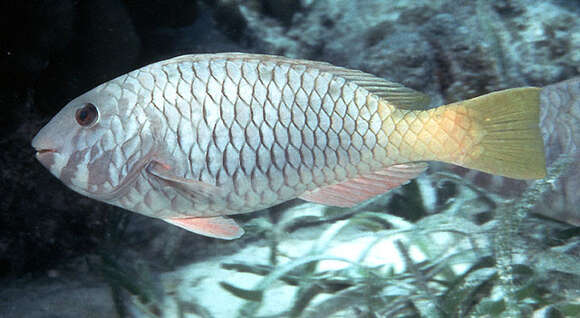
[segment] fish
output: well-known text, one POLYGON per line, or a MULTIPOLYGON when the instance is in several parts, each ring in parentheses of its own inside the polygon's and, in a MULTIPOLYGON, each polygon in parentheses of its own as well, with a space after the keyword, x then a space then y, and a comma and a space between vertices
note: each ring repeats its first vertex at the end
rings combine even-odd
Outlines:
POLYGON ((157 218, 200 235, 224 239, 234 239, 244 235, 244 230, 229 216, 263 209, 296 198, 331 206, 350 207, 404 184, 426 170, 428 161, 440 161, 516 179, 535 179, 544 177, 546 173, 543 143, 538 124, 540 88, 531 87, 513 88, 433 108, 427 95, 368 73, 320 62, 269 55, 239 53, 187 54, 151 64, 104 83, 72 100, 45 125, 31 141, 38 161, 69 188, 83 195, 130 211, 157 218))

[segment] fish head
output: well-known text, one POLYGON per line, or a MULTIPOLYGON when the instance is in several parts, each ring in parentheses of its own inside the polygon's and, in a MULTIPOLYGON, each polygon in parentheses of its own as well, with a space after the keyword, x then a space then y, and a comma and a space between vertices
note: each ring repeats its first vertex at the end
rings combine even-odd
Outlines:
POLYGON ((122 85, 113 85, 109 82, 93 89, 71 101, 42 128, 32 140, 32 145, 36 151, 36 158, 55 176, 71 189, 84 195, 106 202, 115 199, 137 173, 145 165, 150 148, 147 142, 147 121, 143 112, 139 106, 139 101, 135 94, 128 94, 122 85))

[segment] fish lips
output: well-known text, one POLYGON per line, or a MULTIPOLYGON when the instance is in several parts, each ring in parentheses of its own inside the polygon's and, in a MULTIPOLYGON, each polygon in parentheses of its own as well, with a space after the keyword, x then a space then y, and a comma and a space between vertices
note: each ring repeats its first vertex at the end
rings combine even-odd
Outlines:
POLYGON ((31 143, 32 147, 36 150, 35 156, 40 163, 46 167, 50 167, 54 162, 54 155, 59 152, 56 149, 49 147, 43 141, 40 134, 37 134, 33 139, 31 143))
POLYGON ((53 149, 37 149, 35 156, 38 161, 44 166, 48 168, 50 168, 53 164, 55 160, 55 155, 57 151, 53 149))
POLYGON ((37 149, 36 152, 36 156, 38 157, 48 153, 52 153, 57 152, 56 150, 52 149, 37 149))

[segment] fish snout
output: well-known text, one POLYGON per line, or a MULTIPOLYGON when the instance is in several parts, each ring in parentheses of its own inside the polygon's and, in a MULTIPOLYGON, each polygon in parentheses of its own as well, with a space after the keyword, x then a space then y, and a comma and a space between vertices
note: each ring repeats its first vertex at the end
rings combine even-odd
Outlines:
POLYGON ((52 163, 54 154, 58 152, 56 145, 53 144, 50 139, 46 138, 46 134, 43 134, 42 128, 37 135, 31 140, 31 146, 36 150, 35 156, 43 165, 48 166, 52 163))
POLYGON ((47 137, 46 139, 44 134, 42 134, 42 130, 31 140, 31 145, 37 152, 56 151, 54 145, 51 145, 51 142, 50 142, 47 137))

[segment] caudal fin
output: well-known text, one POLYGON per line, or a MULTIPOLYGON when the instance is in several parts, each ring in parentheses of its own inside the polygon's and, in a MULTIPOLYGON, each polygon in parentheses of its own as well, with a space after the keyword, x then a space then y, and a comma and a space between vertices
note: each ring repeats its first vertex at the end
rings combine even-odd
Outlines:
MULTIPOLYGON (((542 138, 539 127, 539 88, 527 87, 511 89, 495 92, 471 99, 451 104, 432 110, 437 118, 453 117, 456 124, 466 129, 452 129, 462 134, 467 133, 473 137, 469 143, 454 157, 446 160, 468 168, 471 168, 498 175, 519 179, 532 179, 541 178, 546 175, 545 158, 542 138)), ((451 132, 450 137, 456 138, 451 132)))

